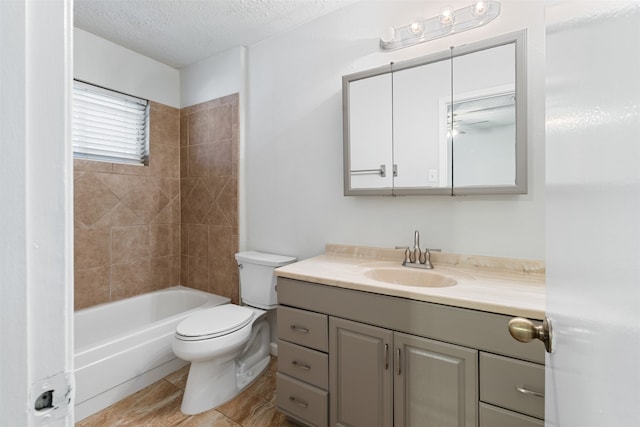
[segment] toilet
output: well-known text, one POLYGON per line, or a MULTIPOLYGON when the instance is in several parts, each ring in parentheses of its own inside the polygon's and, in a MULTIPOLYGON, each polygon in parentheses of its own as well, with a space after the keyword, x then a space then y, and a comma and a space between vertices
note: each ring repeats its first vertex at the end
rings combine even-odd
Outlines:
POLYGON ((275 268, 289 264, 296 260, 292 257, 250 251, 235 254, 239 269, 241 301, 243 305, 226 304, 201 310, 183 320, 176 328, 172 346, 176 356, 191 363, 181 407, 183 413, 189 415, 197 414, 221 405, 234 397, 261 374, 270 362, 270 329, 267 317, 268 311, 277 308, 277 299, 275 289, 276 278, 273 273, 275 268))

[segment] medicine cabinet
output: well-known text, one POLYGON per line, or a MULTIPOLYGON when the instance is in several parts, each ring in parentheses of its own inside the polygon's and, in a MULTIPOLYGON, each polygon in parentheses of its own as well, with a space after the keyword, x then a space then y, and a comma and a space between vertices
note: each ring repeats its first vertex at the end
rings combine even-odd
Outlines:
POLYGON ((344 159, 344 195, 499 194, 523 194, 527 193, 526 30, 512 33, 407 61, 395 63, 343 77, 344 159))

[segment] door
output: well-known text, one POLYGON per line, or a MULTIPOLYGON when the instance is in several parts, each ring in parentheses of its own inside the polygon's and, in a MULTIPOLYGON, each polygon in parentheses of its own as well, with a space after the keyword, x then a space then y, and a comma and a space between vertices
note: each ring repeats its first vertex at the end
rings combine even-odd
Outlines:
POLYGON ((640 155, 640 55, 640 7, 639 3, 572 2, 547 7, 546 72, 546 228, 547 312, 553 327, 553 352, 546 356, 546 426, 611 427, 640 425, 640 385, 640 155))
POLYGON ((401 333, 394 333, 394 425, 408 427, 438 426, 443 427, 477 427, 478 399, 477 370, 478 356, 475 350, 401 333))
POLYGON ((330 426, 378 427, 392 427, 392 364, 390 358, 393 336, 391 331, 384 329, 342 319, 330 317, 329 323, 330 345, 329 351, 330 373, 330 426))
POLYGON ((0 1, 0 155, 0 338, 2 342, 0 357, 0 426, 73 426, 73 408, 69 401, 73 394, 73 219, 72 176, 69 103, 72 78, 72 31, 73 13, 71 0, 53 1, 0 1))

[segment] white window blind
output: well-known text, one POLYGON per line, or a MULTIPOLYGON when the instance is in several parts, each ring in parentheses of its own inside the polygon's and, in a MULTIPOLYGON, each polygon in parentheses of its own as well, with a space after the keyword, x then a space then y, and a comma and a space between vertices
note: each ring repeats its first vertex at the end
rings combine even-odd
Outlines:
POLYGON ((148 101, 74 80, 72 134, 74 157, 94 160, 134 164, 148 164, 148 143, 149 105, 148 101))

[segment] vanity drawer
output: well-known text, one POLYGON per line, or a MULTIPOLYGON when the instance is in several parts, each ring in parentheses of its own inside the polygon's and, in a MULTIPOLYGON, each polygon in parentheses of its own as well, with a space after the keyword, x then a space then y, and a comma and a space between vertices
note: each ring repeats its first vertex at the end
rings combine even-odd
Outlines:
POLYGON ((536 364, 485 353, 480 354, 480 401, 496 405, 538 418, 544 419, 544 386, 545 370, 543 365, 536 364))
POLYGON ((480 422, 479 427, 544 427, 544 422, 541 420, 506 410, 482 403, 480 403, 479 412, 479 416, 480 422))
POLYGON ((328 416, 328 392, 309 385, 281 373, 277 373, 276 378, 276 400, 278 408, 287 413, 314 426, 327 426, 328 416))
POLYGON ((278 371, 324 389, 328 389, 328 355, 320 352, 280 340, 278 340, 278 371))
POLYGON ((328 352, 328 316, 326 315, 287 307, 279 306, 277 313, 277 326, 278 338, 307 347, 313 348, 324 352, 328 352))

